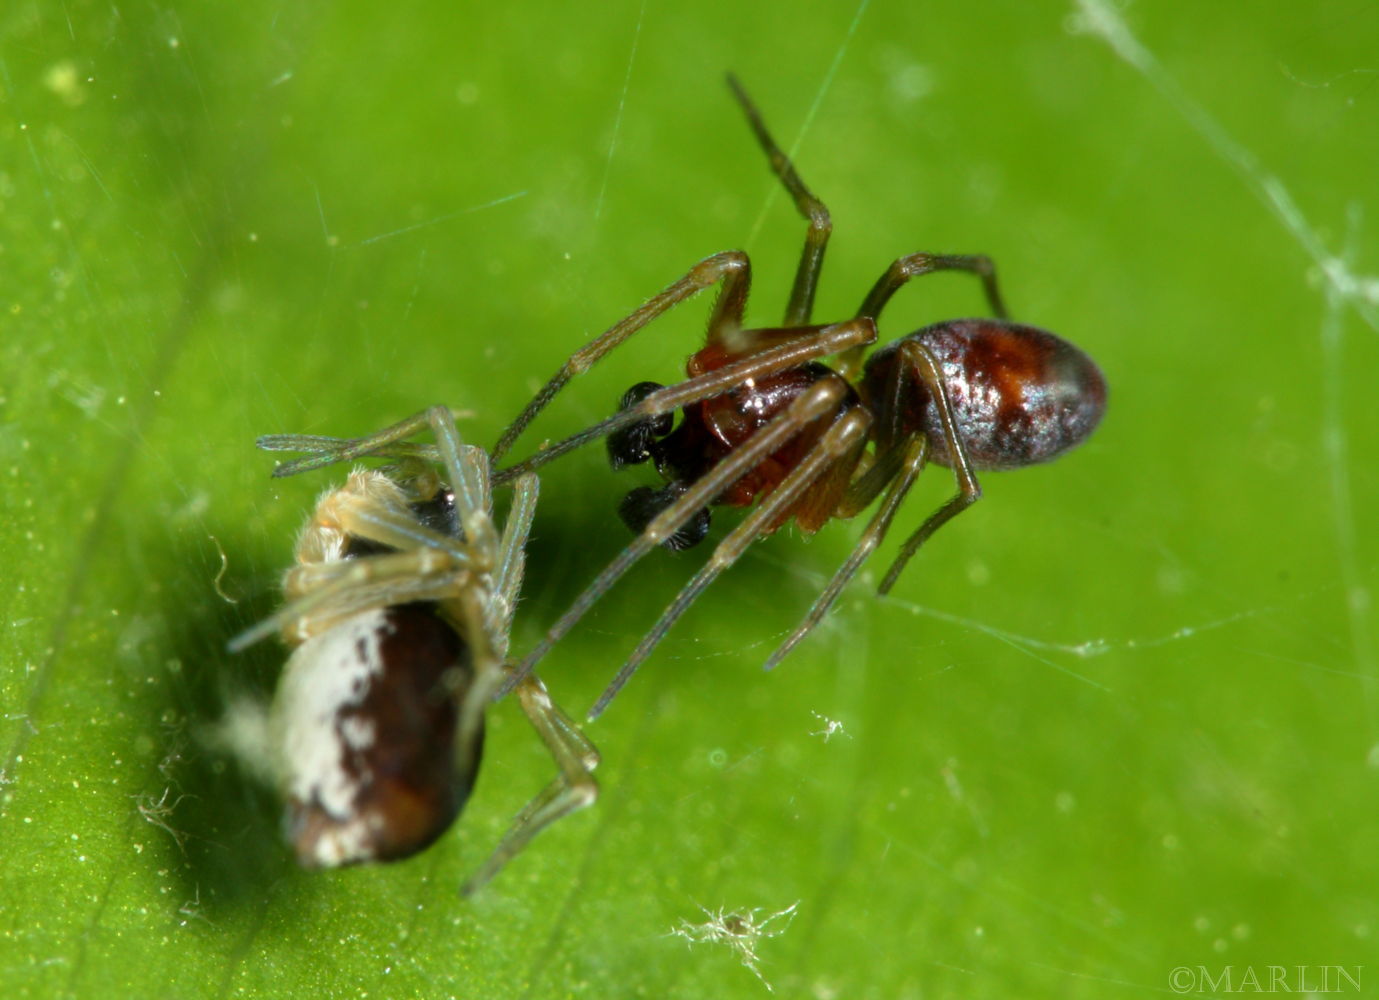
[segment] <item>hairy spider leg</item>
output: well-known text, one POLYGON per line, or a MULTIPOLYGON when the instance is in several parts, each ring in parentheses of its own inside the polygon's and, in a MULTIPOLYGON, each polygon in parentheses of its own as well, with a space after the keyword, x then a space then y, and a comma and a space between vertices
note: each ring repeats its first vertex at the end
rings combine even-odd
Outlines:
POLYGON ((538 491, 538 480, 533 474, 519 478, 514 484, 514 494, 500 542, 497 560, 493 575, 493 584, 487 625, 495 640, 495 652, 500 660, 507 661, 512 623, 525 572, 525 547, 534 518, 538 491))
MULTIPOLYGON (((429 426, 436 437, 436 459, 445 469, 455 493, 465 540, 456 539, 420 524, 407 511, 372 502, 355 493, 339 495, 331 513, 343 533, 403 551, 375 560, 345 561, 295 567, 288 578, 297 597, 278 612, 235 637, 227 648, 236 653, 268 636, 291 620, 351 589, 379 581, 385 584, 408 576, 430 578, 447 570, 489 572, 498 542, 488 513, 492 505, 487 458, 479 448, 462 444, 448 406, 432 407, 377 433, 356 439, 338 439, 312 435, 274 435, 259 439, 258 446, 267 450, 311 451, 310 457, 275 468, 274 477, 290 475, 369 455, 429 426), (436 561, 443 552, 452 562, 447 565, 436 561)), ((417 591, 428 595, 434 585, 424 581, 416 584, 417 591)), ((382 596, 360 591, 357 603, 382 596)))
POLYGON ((494 532, 491 520, 491 488, 489 478, 489 462, 480 449, 464 445, 459 436, 452 411, 444 405, 436 405, 372 434, 352 439, 339 439, 313 435, 270 435, 259 438, 256 444, 261 450, 309 452, 307 457, 282 464, 273 471, 274 478, 280 478, 367 456, 388 457, 420 457, 439 462, 445 469, 450 486, 455 491, 462 525, 470 544, 493 548, 494 532), (414 444, 404 448, 397 447, 408 437, 429 427, 437 441, 431 450, 414 444))
MULTIPOLYGON (((284 478, 319 469, 335 463, 361 457, 382 458, 395 458, 440 464, 442 460, 439 450, 434 444, 404 441, 381 444, 369 444, 367 438, 344 438, 332 436, 292 434, 263 435, 255 440, 255 446, 261 450, 275 452, 306 452, 308 457, 280 463, 272 473, 272 478, 284 478)), ((415 419, 414 415, 397 426, 404 426, 415 419)))
MULTIPOLYGON (((596 747, 550 697, 540 679, 534 675, 523 678, 516 686, 519 705, 557 766, 559 773, 518 812, 488 859, 462 884, 461 893, 468 896, 484 885, 548 826, 596 801, 599 790, 592 773, 601 760, 596 747)), ((505 663, 511 619, 524 574, 526 544, 534 516, 537 497, 537 477, 529 475, 519 478, 514 487, 516 494, 501 537, 490 610, 490 628, 497 628, 500 667, 483 702, 495 696, 510 668, 505 663)))
POLYGON ((420 457, 439 463, 445 462, 438 445, 429 447, 404 440, 413 434, 447 420, 453 425, 453 415, 448 407, 436 406, 421 411, 376 432, 355 438, 341 438, 321 435, 287 434, 264 435, 255 440, 256 448, 267 451, 285 451, 306 453, 306 457, 283 463, 276 467, 271 475, 275 478, 284 478, 319 469, 335 463, 366 457, 420 457))
MULTIPOLYGON (((446 548, 421 548, 359 560, 340 561, 308 567, 299 566, 290 571, 289 590, 298 594, 274 614, 238 634, 227 645, 228 652, 238 653, 327 605, 338 611, 334 617, 343 618, 367 607, 425 600, 439 601, 473 578, 469 560, 457 558, 446 548)), ((372 541, 380 541, 365 530, 355 536, 372 541)))
POLYGON ((523 678, 516 686, 519 703, 561 772, 519 811, 492 854, 461 887, 462 895, 470 895, 487 882, 548 826, 596 801, 599 789, 592 772, 600 762, 599 752, 572 720, 553 703, 540 679, 533 675, 523 678))

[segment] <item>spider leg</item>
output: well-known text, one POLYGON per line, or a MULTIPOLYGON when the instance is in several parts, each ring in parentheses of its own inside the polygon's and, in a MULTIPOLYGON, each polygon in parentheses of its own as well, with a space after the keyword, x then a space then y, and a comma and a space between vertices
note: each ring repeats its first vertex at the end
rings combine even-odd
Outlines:
POLYGON ((950 449, 956 444, 954 468, 960 492, 936 512, 906 543, 882 585, 881 594, 887 592, 907 560, 934 531, 981 495, 956 432, 945 384, 937 363, 923 346, 909 342, 901 347, 898 363, 892 366, 885 394, 876 401, 876 425, 873 434, 879 448, 886 449, 870 470, 852 484, 837 513, 839 517, 850 517, 869 505, 883 490, 886 496, 850 555, 826 585, 799 626, 788 636, 766 661, 765 669, 773 669, 822 619, 847 584, 885 536, 899 508, 923 468, 931 443, 923 433, 901 438, 899 416, 903 409, 906 372, 913 370, 926 384, 940 413, 950 449))
POLYGON ((642 640, 589 712, 588 719, 597 718, 668 631, 693 602, 719 575, 736 561, 751 543, 769 532, 778 517, 826 471, 850 458, 855 462, 858 448, 865 444, 870 418, 863 410, 853 408, 833 423, 819 441, 790 473, 717 547, 707 563, 684 587, 642 640))
POLYGON ((460 623, 468 644, 473 668, 472 680, 459 699, 455 737, 456 773, 473 775, 479 765, 485 712, 501 684, 504 674, 502 661, 498 658, 486 625, 486 618, 490 604, 488 592, 482 585, 458 586, 449 600, 442 602, 442 606, 460 623))
POLYGON ((258 439, 256 444, 261 450, 308 452, 308 456, 279 465, 272 476, 280 478, 363 457, 393 457, 416 458, 441 464, 445 467, 451 486, 459 492, 464 506, 471 511, 486 511, 484 491, 487 472, 472 456, 465 458, 466 453, 477 450, 463 444, 456 429, 454 415, 448 407, 438 404, 377 432, 357 438, 338 438, 315 435, 267 435, 258 439), (429 428, 436 437, 436 444, 423 444, 404 440, 420 431, 429 428))
POLYGON ((840 380, 830 379, 817 382, 690 487, 682 496, 658 514, 647 526, 586 588, 518 666, 504 687, 503 693, 513 688, 583 616, 593 605, 628 569, 672 534, 702 507, 706 506, 726 488, 781 447, 798 433, 800 427, 836 408, 844 396, 847 385, 840 380))
MULTIPOLYGON (((535 475, 517 479, 511 510, 500 537, 492 523, 492 487, 488 454, 461 441, 450 410, 439 405, 374 434, 354 440, 289 434, 262 439, 259 445, 272 450, 302 450, 313 454, 278 471, 280 475, 365 456, 400 456, 408 460, 400 478, 357 469, 345 487, 323 498, 297 549, 300 562, 287 575, 288 606, 234 639, 231 649, 240 649, 280 628, 297 629, 304 640, 359 612, 419 601, 435 602, 464 640, 471 669, 459 662, 442 679, 456 707, 453 772, 469 786, 478 767, 484 712, 507 675, 505 658, 511 619, 523 578, 525 549, 539 489, 535 475), (458 537, 427 527, 413 514, 412 503, 434 499, 440 482, 431 465, 440 465, 454 495, 458 537), (356 539, 396 549, 349 560, 347 542, 356 539), (435 435, 434 445, 419 445, 403 439, 428 426, 435 435)), ((464 885, 467 893, 482 885, 546 826, 595 800, 598 788, 590 775, 600 756, 571 720, 552 703, 539 679, 531 676, 518 685, 521 705, 557 764, 560 774, 523 809, 484 865, 464 885)))
MULTIPOLYGON (((844 506, 855 511, 864 508, 884 489, 886 498, 871 519, 854 549, 817 598, 800 624, 771 655, 763 666, 770 671, 820 622, 847 584, 884 537, 899 507, 922 469, 928 449, 928 439, 921 434, 912 438, 906 446, 893 452, 900 461, 899 468, 892 471, 892 462, 879 462, 860 483, 865 489, 850 491, 844 506), (879 470, 891 473, 883 477, 870 475, 879 470)), ((840 511, 840 516, 850 516, 840 511)))
MULTIPOLYGON (((438 463, 445 469, 447 481, 455 493, 461 521, 469 545, 491 553, 496 547, 496 535, 491 522, 491 490, 486 459, 480 448, 463 444, 456 428, 453 412, 445 405, 436 405, 372 434, 346 439, 314 435, 270 435, 259 438, 256 445, 265 451, 309 451, 306 457, 282 464, 274 470, 273 476, 280 478, 363 457, 401 457, 438 463), (404 441, 408 437, 429 428, 435 437, 435 444, 427 445, 404 441)), ((347 529, 393 547, 407 547, 397 543, 402 538, 411 538, 411 545, 438 543, 411 536, 394 523, 393 538, 347 529)))
POLYGON ((871 318, 860 317, 844 322, 806 329, 806 333, 763 351, 750 354, 713 370, 649 394, 638 403, 513 465, 493 472, 493 483, 502 485, 549 462, 582 445, 636 423, 702 400, 723 394, 751 379, 758 379, 855 346, 865 346, 875 342, 876 330, 871 318))
POLYGON ((757 108, 736 76, 729 73, 726 80, 740 104, 757 139, 767 156, 773 171, 791 195, 800 214, 809 224, 783 322, 786 327, 798 327, 809 323, 819 277, 832 226, 828 209, 805 185, 788 157, 773 140, 757 108))
POLYGON ((421 524, 407 512, 386 506, 365 495, 347 494, 330 501, 328 514, 341 533, 400 550, 422 549, 443 551, 456 562, 479 572, 487 571, 492 562, 491 552, 476 552, 477 546, 464 539, 457 539, 421 524))
POLYGON ((721 281, 722 286, 708 326, 712 338, 740 328, 750 282, 750 263, 746 254, 739 251, 725 251, 703 259, 685 275, 573 354, 527 405, 503 433, 491 454, 494 463, 506 453, 531 422, 573 377, 585 371, 665 312, 703 290, 721 281))
MULTIPOLYGON (((750 261, 741 251, 727 251, 705 258, 684 276, 574 354, 544 386, 503 433, 491 454, 495 462, 509 451, 521 433, 567 383, 669 309, 719 281, 723 284, 708 325, 710 344, 730 341, 740 329, 750 282, 750 261)), ((757 109, 738 80, 730 73, 727 79, 775 173, 791 195, 800 214, 810 222, 786 312, 785 327, 796 327, 808 324, 824 254, 831 231, 831 220, 826 206, 808 190, 788 158, 774 142, 757 109)))
POLYGON ((455 494, 460 523, 468 544, 487 556, 497 556, 498 538, 492 522, 492 498, 488 456, 481 448, 464 444, 457 430, 453 414, 448 407, 437 404, 422 413, 434 435, 440 459, 446 471, 447 480, 455 494))
MULTIPOLYGON (((566 714, 553 703, 540 679, 532 675, 516 685, 520 705, 555 761, 560 773, 520 811, 488 859, 462 886, 462 894, 469 895, 486 883, 542 830, 567 815, 594 803, 599 789, 591 774, 600 759, 596 748, 566 714)), ((483 630, 489 637, 493 669, 467 698, 460 724, 464 726, 470 707, 477 716, 492 698, 506 675, 501 664, 506 657, 511 621, 524 573, 526 543, 534 517, 539 482, 533 474, 517 479, 514 498, 499 544, 492 590, 488 597, 483 630)), ((455 746, 470 746, 462 731, 455 746)))
MULTIPOLYGON (((289 571, 289 592, 304 592, 273 614, 233 638, 228 645, 229 652, 239 652, 321 607, 331 606, 334 618, 342 618, 365 608, 424 600, 442 601, 472 585, 473 575, 443 550, 424 548, 356 560, 338 561, 308 567, 299 566, 289 571)), ((318 629, 328 623, 315 619, 312 624, 318 629)))
POLYGON ((348 444, 353 439, 348 439, 330 436, 299 434, 277 434, 260 436, 254 444, 261 450, 273 451, 322 452, 334 450, 348 444))
MULTIPOLYGON (((986 255, 948 255, 917 253, 898 258, 877 281, 864 300, 858 314, 875 320, 893 295, 905 284, 916 277, 943 271, 966 271, 979 277, 992 312, 999 318, 1007 318, 1008 314, 998 288, 994 263, 986 255)), ((854 348, 840 356, 837 367, 850 377, 856 373, 861 361, 861 348, 854 348)))
POLYGON ((598 786, 591 773, 600 761, 599 752, 572 720, 553 703, 540 680, 531 675, 518 683, 517 692, 520 704, 556 763, 560 773, 519 812, 491 855, 465 883, 461 890, 464 895, 469 895, 486 883, 543 830, 560 819, 593 803, 598 796, 598 786))
MULTIPOLYGON (((316 525, 330 528, 329 535, 354 537, 383 545, 399 551, 362 560, 303 558, 302 552, 338 543, 320 540, 320 534, 309 528, 299 545, 299 564, 287 572, 284 586, 290 601, 280 610, 234 638, 228 648, 237 652, 296 621, 305 620, 315 608, 331 606, 333 620, 376 603, 393 604, 416 600, 434 600, 449 604, 453 614, 466 615, 464 608, 451 604, 460 592, 476 590, 478 575, 489 572, 496 562, 498 548, 489 516, 486 459, 481 449, 467 448, 443 433, 450 413, 442 406, 426 412, 437 426, 442 451, 447 453, 447 472, 457 481, 457 504, 463 504, 464 488, 477 495, 481 508, 460 511, 467 522, 467 538, 458 539, 426 527, 398 505, 405 502, 405 492, 378 473, 355 472, 346 488, 333 494, 318 508, 316 525)), ((319 630, 324 623, 316 619, 310 626, 319 630)), ((476 619, 482 631, 485 618, 476 619)))
MULTIPOLYGON (((472 776, 479 766, 485 711, 505 676, 501 650, 506 644, 506 638, 495 633, 493 621, 495 608, 490 575, 502 560, 502 544, 492 522, 492 500, 488 458, 481 448, 464 445, 456 428, 452 411, 438 404, 411 419, 423 418, 433 433, 442 466, 454 496, 463 543, 472 550, 477 571, 458 579, 453 590, 439 600, 441 608, 459 628, 466 641, 473 670, 468 684, 456 692, 458 703, 455 737, 455 773, 472 776)), ((409 421, 405 421, 391 429, 394 434, 402 434, 409 421)))
MULTIPOLYGON (((282 478, 317 469, 342 460, 336 455, 355 444, 358 439, 313 435, 278 434, 261 436, 255 442, 256 447, 264 451, 313 453, 311 457, 285 462, 275 468, 272 474, 273 478, 282 478)), ((365 457, 415 459, 436 463, 441 461, 439 450, 435 444, 402 441, 396 443, 379 445, 370 449, 365 457)))
POLYGON ((907 341, 898 349, 902 362, 913 370, 929 389, 941 422, 958 492, 931 514, 903 544, 900 552, 890 566, 878 590, 881 595, 888 593, 908 561, 925 541, 938 529, 981 497, 981 489, 967 457, 966 449, 957 430, 946 386, 939 364, 928 350, 917 342, 907 341))
POLYGON ((308 456, 278 465, 273 472, 273 478, 286 477, 367 456, 418 457, 439 461, 441 457, 438 446, 427 447, 405 442, 406 438, 443 420, 448 420, 453 428, 453 416, 447 407, 437 406, 420 412, 379 431, 357 438, 338 438, 314 435, 265 435, 256 440, 256 446, 262 450, 310 452, 308 456))
MULTIPOLYGON (((913 442, 913 435, 899 445, 891 448, 874 461, 864 473, 853 480, 833 516, 841 520, 851 519, 867 507, 891 485, 902 473, 911 458, 909 447, 913 442)), ((924 458, 928 453, 927 439, 924 439, 924 458)))
POLYGON ((495 651, 500 660, 506 660, 512 621, 523 581, 525 565, 525 547, 534 517, 538 494, 538 480, 533 474, 518 479, 514 485, 514 497, 508 513, 500 543, 496 567, 493 573, 493 584, 487 626, 495 640, 495 651))
MULTIPOLYGON (((525 521, 509 524, 500 540, 492 522, 492 496, 488 455, 480 448, 463 444, 450 409, 436 405, 425 412, 454 496, 463 538, 483 561, 484 573, 499 572, 505 583, 515 567, 520 582, 524 545, 532 514, 528 509, 525 521), (511 550, 515 541, 519 550, 511 550)), ((441 604, 456 621, 463 624, 475 670, 473 680, 460 703, 455 747, 466 756, 479 747, 484 711, 502 683, 508 636, 499 626, 508 624, 513 594, 505 594, 506 606, 493 589, 491 576, 471 577, 470 583, 441 604)), ((530 509, 535 499, 535 482, 524 482, 518 504, 530 509)), ((459 773, 472 773, 480 762, 466 758, 458 760, 459 773)))

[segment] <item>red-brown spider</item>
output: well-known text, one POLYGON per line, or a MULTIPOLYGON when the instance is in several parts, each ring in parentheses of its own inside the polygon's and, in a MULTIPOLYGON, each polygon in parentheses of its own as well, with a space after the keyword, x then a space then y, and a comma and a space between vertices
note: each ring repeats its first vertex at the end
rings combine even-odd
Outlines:
MULTIPOLYGON (((736 78, 727 79, 772 167, 809 225, 782 327, 744 330, 743 317, 750 281, 750 261, 741 250, 714 254, 571 356, 505 431, 490 456, 495 465, 563 386, 672 307, 721 282, 704 347, 687 362, 688 379, 668 387, 641 382, 625 394, 618 414, 493 474, 494 484, 507 483, 584 444, 606 435, 613 467, 653 460, 669 484, 661 491, 638 486, 625 497, 619 514, 639 535, 590 584, 509 677, 503 690, 511 689, 630 567, 659 544, 678 550, 703 540, 711 505, 758 506, 722 540, 709 560, 650 629, 589 714, 596 717, 696 597, 755 540, 793 520, 809 534, 832 518, 849 518, 883 498, 857 545, 795 629, 765 663, 772 668, 816 625, 883 536, 927 460, 952 468, 959 489, 905 541, 878 589, 885 594, 913 554, 936 530, 981 497, 974 470, 1010 469, 1051 460, 1085 440, 1104 414, 1106 386, 1100 370, 1084 352, 1054 334, 1007 320, 991 260, 983 255, 913 254, 896 260, 872 287, 855 318, 832 324, 810 324, 812 304, 831 225, 828 211, 801 180, 736 78), (914 277, 940 271, 965 271, 979 277, 995 318, 947 320, 909 334, 864 357, 865 349, 877 341, 876 319, 892 295, 914 277), (683 411, 679 427, 672 427, 675 410, 683 411), (837 354, 832 368, 818 361, 837 354)), ((382 446, 378 436, 332 443, 332 457, 300 460, 278 469, 283 474, 372 453, 435 457, 427 446, 382 446)))
POLYGON ((658 545, 682 549, 704 538, 710 505, 758 506, 729 533, 646 635, 589 714, 596 717, 689 605, 753 541, 792 521, 809 534, 833 517, 849 518, 883 497, 858 543, 797 627, 766 662, 771 668, 815 626, 884 535, 926 460, 952 468, 959 489, 909 536, 878 588, 885 594, 913 554, 935 531, 981 497, 975 470, 1012 469, 1052 459, 1087 439, 1105 411, 1106 385, 1100 370, 1083 351, 1051 333, 1007 320, 990 259, 982 255, 909 255, 894 262, 866 296, 856 318, 821 326, 809 321, 831 222, 827 208, 805 186, 736 78, 727 79, 771 165, 810 225, 781 328, 743 329, 750 274, 749 257, 738 250, 715 254, 574 354, 505 431, 491 455, 495 464, 565 384, 676 304, 721 282, 704 347, 687 362, 687 379, 668 388, 642 382, 625 394, 619 414, 494 474, 503 483, 599 436, 607 436, 613 467, 652 460, 669 484, 661 491, 639 486, 625 497, 619 513, 639 535, 583 592, 513 673, 523 677, 631 565, 658 545), (865 348, 877 341, 876 319, 892 295, 912 278, 946 269, 973 273, 981 280, 995 318, 946 320, 909 334, 863 358, 865 348), (832 368, 816 359, 837 354, 832 368))

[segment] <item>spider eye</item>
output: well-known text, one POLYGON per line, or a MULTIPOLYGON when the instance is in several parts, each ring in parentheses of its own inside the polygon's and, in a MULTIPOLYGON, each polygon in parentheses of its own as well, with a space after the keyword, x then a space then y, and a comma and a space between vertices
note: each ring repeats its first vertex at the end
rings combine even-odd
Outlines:
MULTIPOLYGON (((676 502, 688 489, 688 484, 676 481, 669 484, 660 491, 648 486, 639 486, 630 491, 619 504, 619 515, 630 530, 640 535, 656 516, 676 502)), ((682 551, 696 545, 707 536, 711 519, 709 508, 701 508, 660 544, 671 551, 682 551)))
MULTIPOLYGON (((610 463, 614 470, 619 470, 629 465, 644 463, 654 456, 652 450, 657 438, 664 437, 672 429, 673 415, 666 413, 644 419, 609 435, 606 442, 610 463)), ((624 411, 636 406, 649 396, 665 387, 658 383, 646 381, 638 383, 625 392, 620 401, 619 410, 624 411)))

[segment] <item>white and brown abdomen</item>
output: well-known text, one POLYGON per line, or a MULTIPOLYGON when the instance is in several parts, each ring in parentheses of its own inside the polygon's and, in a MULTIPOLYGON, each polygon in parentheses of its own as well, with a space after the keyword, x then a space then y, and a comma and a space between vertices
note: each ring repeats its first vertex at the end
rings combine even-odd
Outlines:
POLYGON ((475 731, 468 747, 456 748, 457 694, 473 681, 468 644, 430 603, 416 603, 373 608, 356 614, 309 638, 294 650, 282 678, 270 721, 278 768, 287 799, 286 832, 301 864, 313 868, 405 857, 428 846, 447 829, 468 798, 482 747, 482 726, 475 731))

